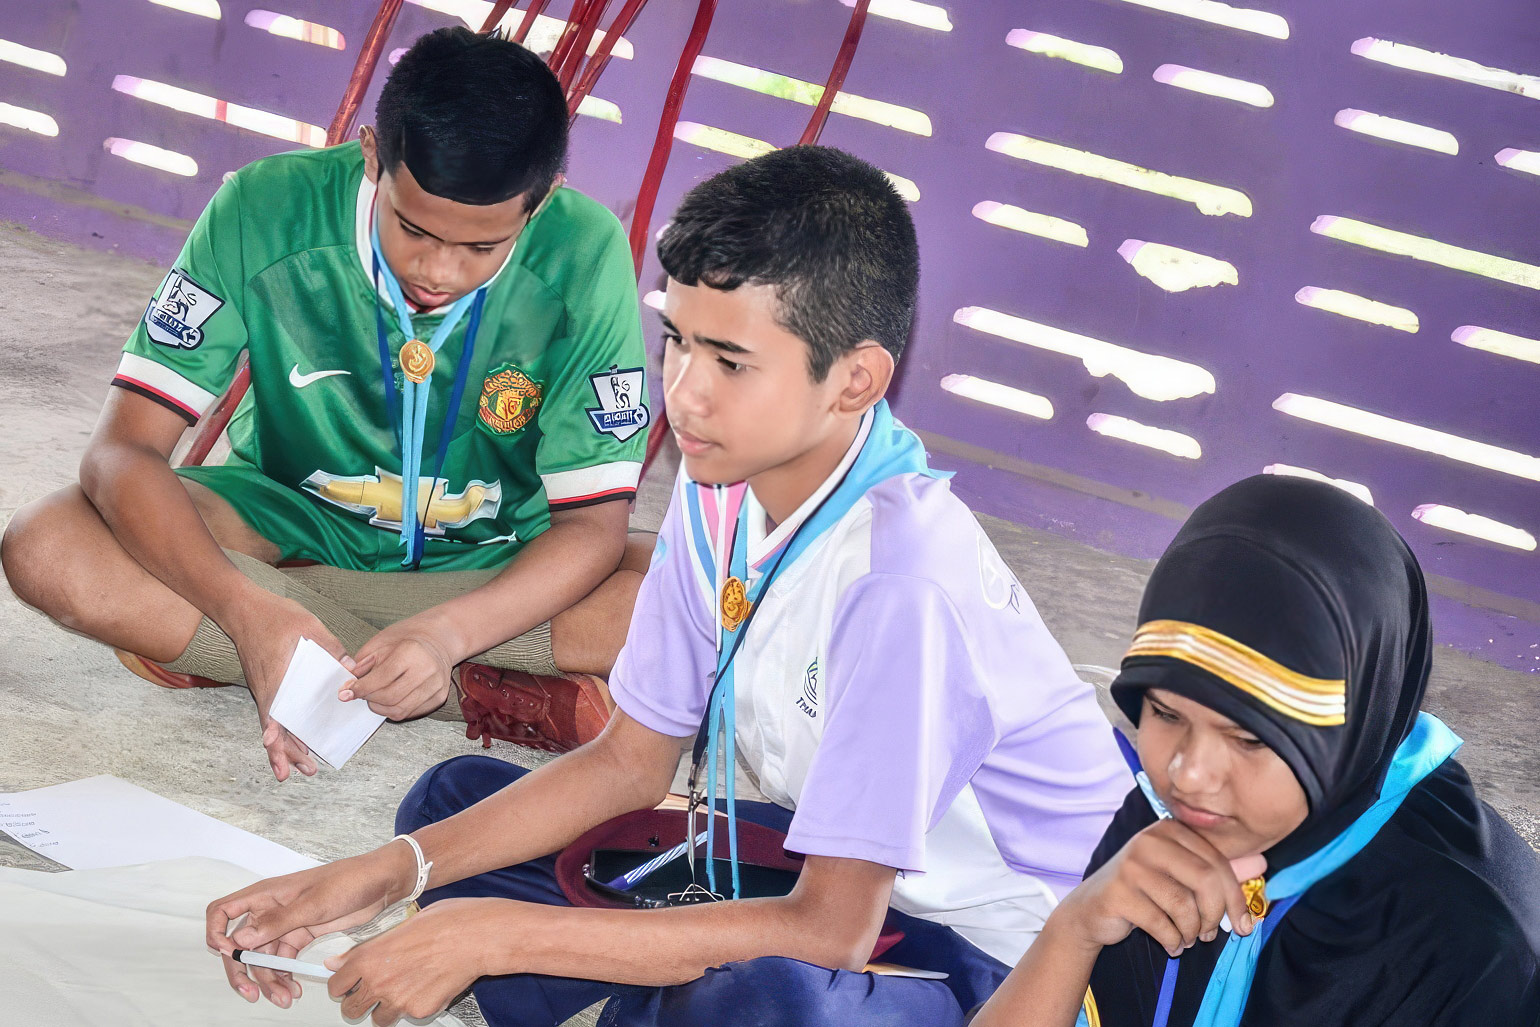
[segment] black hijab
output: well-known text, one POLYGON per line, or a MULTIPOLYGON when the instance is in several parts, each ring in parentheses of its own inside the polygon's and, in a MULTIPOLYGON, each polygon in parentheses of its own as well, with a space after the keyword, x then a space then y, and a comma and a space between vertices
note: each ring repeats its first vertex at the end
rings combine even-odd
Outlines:
MULTIPOLYGON (((1119 706, 1137 725, 1146 688, 1163 688, 1213 709, 1262 739, 1294 771, 1310 806, 1301 826, 1266 854, 1270 874, 1309 856, 1345 830, 1374 802, 1396 751, 1415 723, 1430 671, 1431 646, 1426 589, 1420 566, 1392 526, 1376 510, 1331 485, 1289 477, 1256 476, 1226 489, 1197 509, 1154 569, 1141 605, 1139 634, 1111 690, 1119 706), (1295 688, 1253 688, 1226 655, 1275 667, 1295 688), (1183 637, 1203 639, 1196 657, 1161 641, 1183 637)), ((1242 1022, 1245 1027, 1297 1023, 1317 1027, 1540 1024, 1540 860, 1488 806, 1478 800, 1463 768, 1451 758, 1420 783, 1361 852, 1305 892, 1279 920, 1260 957, 1242 1022)), ((1147 934, 1137 930, 1125 941, 1102 951, 1090 983, 1104 1027, 1150 1027, 1168 955, 1147 934)), ((1168 1024, 1183 1027, 1193 1022, 1226 936, 1184 953, 1168 1024)), ((1130 794, 1093 855, 1087 876, 1156 818, 1137 788, 1130 794)))

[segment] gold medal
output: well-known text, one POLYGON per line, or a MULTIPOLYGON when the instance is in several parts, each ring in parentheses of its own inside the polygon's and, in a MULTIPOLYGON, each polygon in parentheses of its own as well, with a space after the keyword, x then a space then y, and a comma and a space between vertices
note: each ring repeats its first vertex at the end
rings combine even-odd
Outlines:
POLYGON ((1259 876, 1242 882, 1241 886, 1248 910, 1255 920, 1260 921, 1267 915, 1271 904, 1265 893, 1265 879, 1259 876))
POLYGON ((744 583, 734 575, 724 582, 721 594, 721 609, 724 628, 728 631, 735 631, 748 615, 751 605, 748 600, 744 583))
POLYGON ((402 370, 406 378, 415 383, 420 384, 428 380, 433 370, 436 356, 428 345, 417 339, 412 339, 403 345, 399 357, 402 370))

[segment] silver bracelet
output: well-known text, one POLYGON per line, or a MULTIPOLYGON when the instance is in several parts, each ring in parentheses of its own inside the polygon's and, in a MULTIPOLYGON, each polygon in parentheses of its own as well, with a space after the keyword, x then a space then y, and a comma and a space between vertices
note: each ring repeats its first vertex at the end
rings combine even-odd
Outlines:
POLYGON ((407 842, 414 852, 417 866, 417 872, 415 885, 410 895, 402 901, 409 903, 415 901, 423 892, 426 886, 433 863, 426 860, 420 844, 408 834, 399 834, 390 841, 401 840, 407 842))

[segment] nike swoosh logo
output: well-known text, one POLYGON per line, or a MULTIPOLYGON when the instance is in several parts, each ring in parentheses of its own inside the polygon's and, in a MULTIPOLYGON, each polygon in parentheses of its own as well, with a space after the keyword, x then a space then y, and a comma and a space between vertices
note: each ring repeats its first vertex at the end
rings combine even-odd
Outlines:
POLYGON ((299 373, 298 365, 294 364, 289 374, 289 382, 295 389, 301 389, 318 380, 335 375, 348 375, 352 372, 345 370, 324 370, 303 375, 299 373))

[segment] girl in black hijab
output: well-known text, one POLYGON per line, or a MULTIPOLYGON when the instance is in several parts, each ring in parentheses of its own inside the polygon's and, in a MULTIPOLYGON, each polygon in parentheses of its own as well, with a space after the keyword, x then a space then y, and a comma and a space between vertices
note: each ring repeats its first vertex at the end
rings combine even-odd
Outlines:
POLYGON ((1540 1024, 1540 859, 1476 793, 1453 753, 1461 741, 1437 719, 1419 710, 1430 668, 1431 644, 1424 576, 1406 544, 1378 512, 1329 484, 1260 475, 1230 487, 1197 509, 1154 569, 1112 696, 1139 729, 1140 789, 1131 792, 1093 855, 1084 883, 1062 902, 1013 974, 974 1021, 976 1027, 1107 1027, 1437 1027, 1540 1024))

